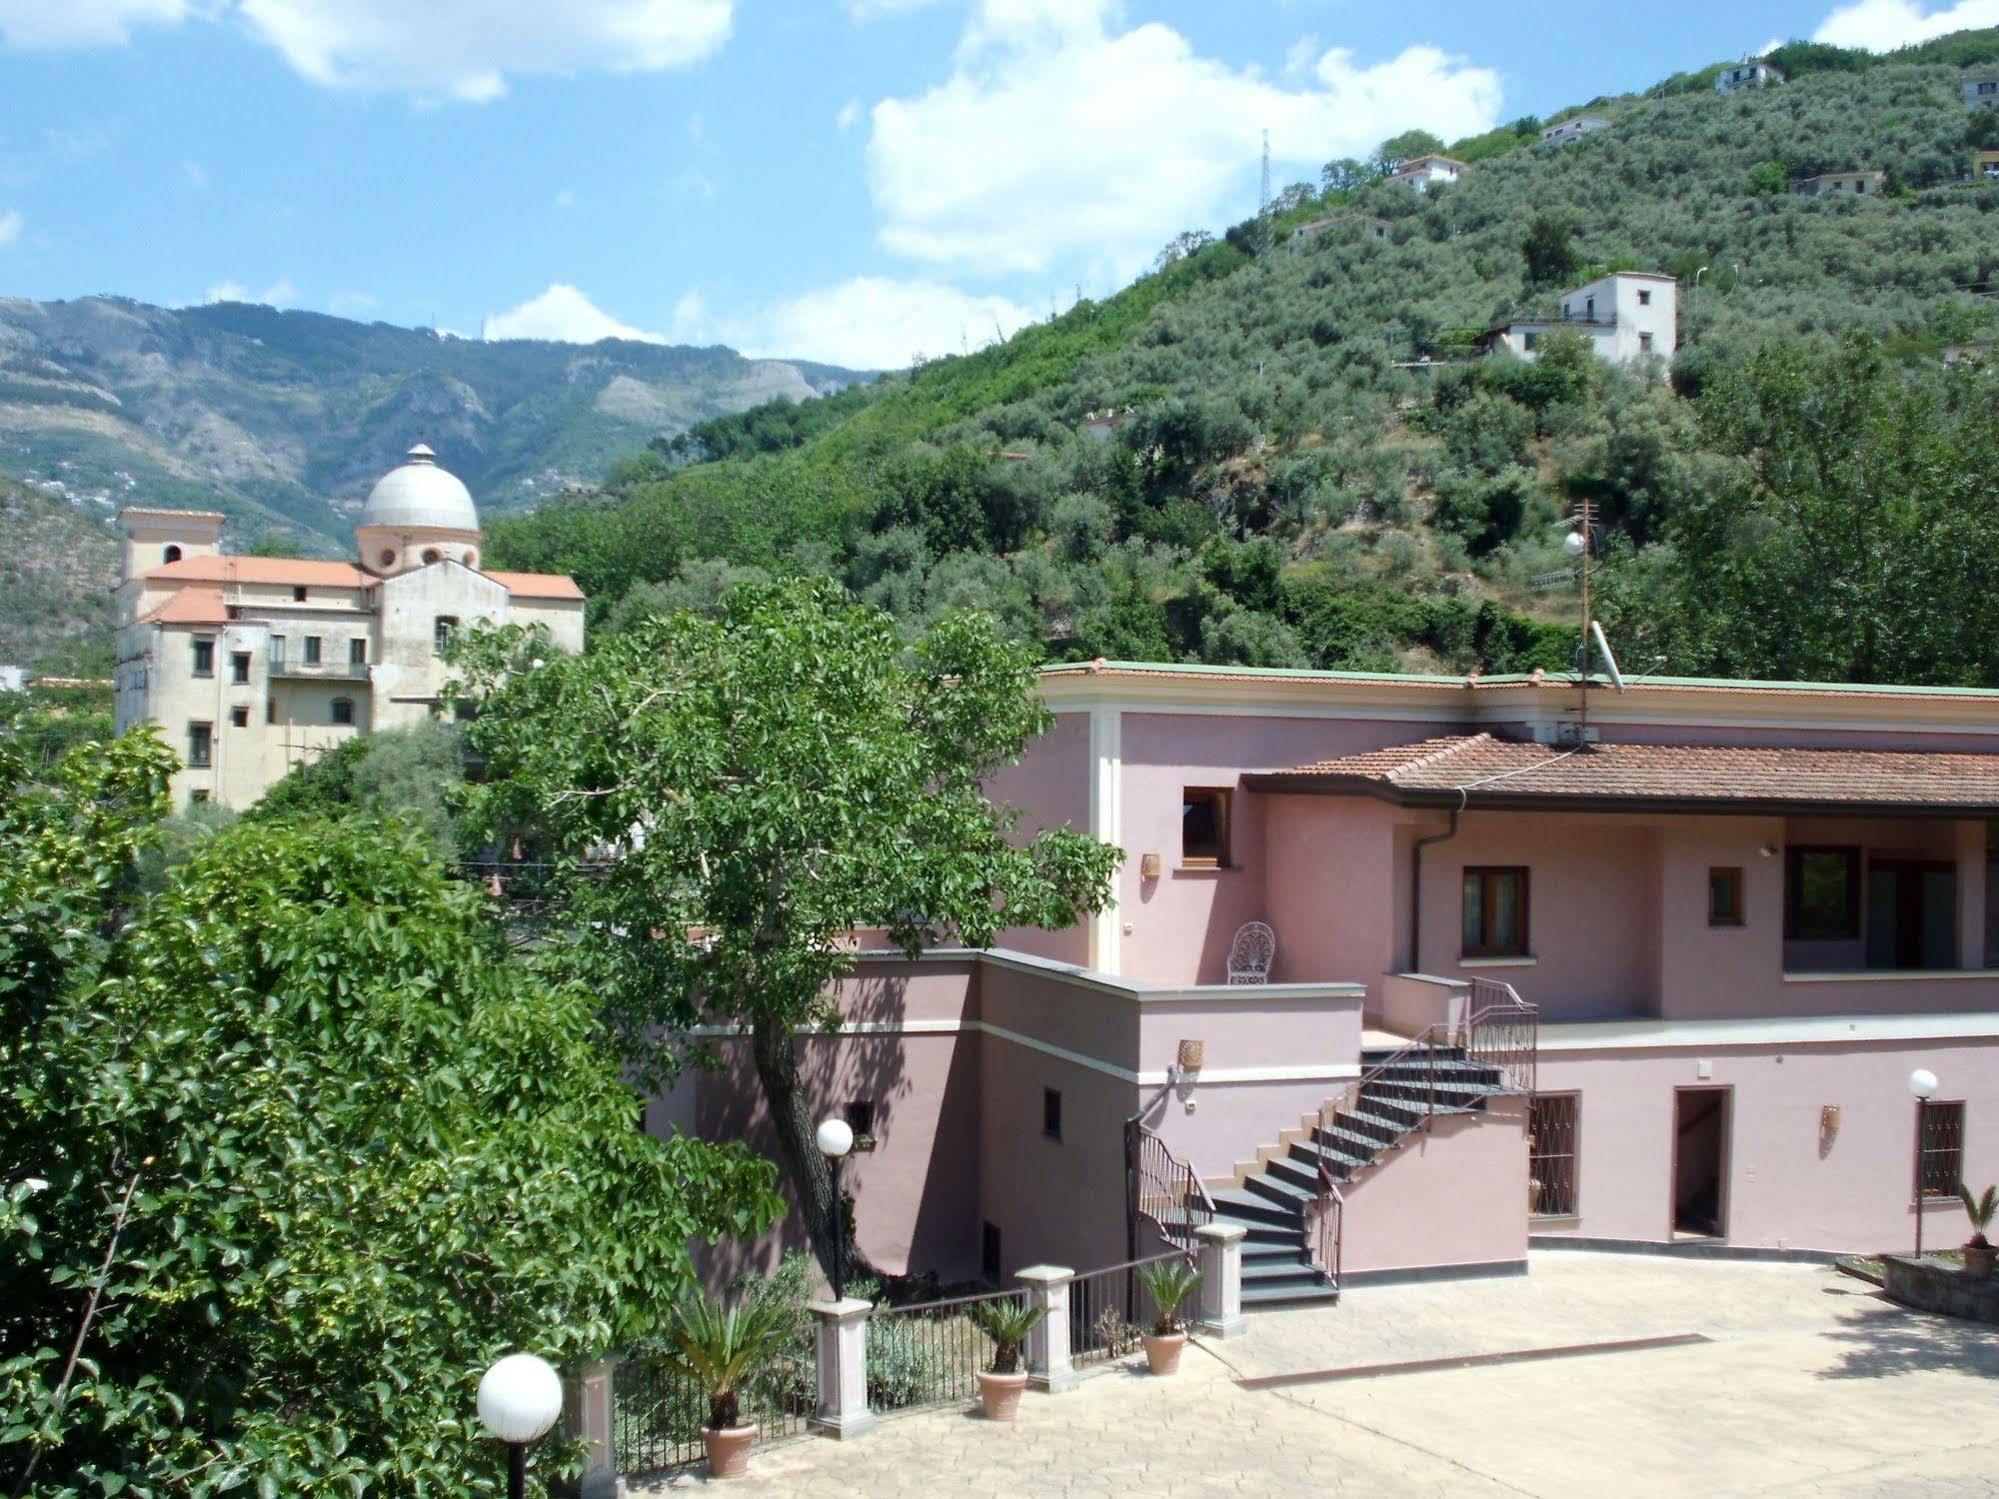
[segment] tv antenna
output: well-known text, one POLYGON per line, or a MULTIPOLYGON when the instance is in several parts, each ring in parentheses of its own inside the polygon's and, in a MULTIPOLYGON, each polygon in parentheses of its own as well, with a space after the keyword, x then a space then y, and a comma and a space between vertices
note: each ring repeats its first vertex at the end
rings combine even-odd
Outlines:
POLYGON ((1271 248, 1271 208, 1272 200, 1269 131, 1266 127, 1262 132, 1262 141, 1258 220, 1258 258, 1268 260, 1271 248))
POLYGON ((1580 600, 1580 639, 1578 656, 1580 700, 1577 744, 1584 750, 1588 748, 1589 692, 1593 684, 1593 657, 1600 652, 1608 679, 1620 695, 1628 688, 1603 630, 1591 611, 1593 572, 1598 549, 1598 526, 1594 500, 1586 496, 1578 501, 1572 528, 1562 543, 1565 552, 1579 562, 1580 600))

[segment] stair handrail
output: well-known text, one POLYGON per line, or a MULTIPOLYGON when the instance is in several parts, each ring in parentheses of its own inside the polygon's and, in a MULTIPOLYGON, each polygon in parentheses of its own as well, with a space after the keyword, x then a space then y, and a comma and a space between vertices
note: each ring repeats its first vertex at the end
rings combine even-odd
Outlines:
POLYGON ((1497 1070, 1507 1091, 1531 1097, 1538 1088, 1538 1006, 1523 999, 1509 982, 1477 977, 1472 981, 1462 1033, 1466 1059, 1497 1070))
POLYGON ((1176 1157, 1162 1138, 1135 1116, 1125 1122, 1128 1245, 1133 1259, 1137 1257, 1137 1222, 1141 1217, 1152 1224, 1166 1242, 1186 1249, 1196 1229, 1214 1222, 1217 1209, 1203 1181, 1190 1165, 1176 1157))

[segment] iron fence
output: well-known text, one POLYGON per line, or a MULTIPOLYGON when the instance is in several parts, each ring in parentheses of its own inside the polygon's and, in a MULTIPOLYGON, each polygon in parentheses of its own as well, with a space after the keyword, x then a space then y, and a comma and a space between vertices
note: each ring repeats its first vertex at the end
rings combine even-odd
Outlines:
POLYGON ((1165 1241, 1185 1247, 1191 1244, 1195 1230, 1215 1220, 1215 1204, 1199 1176, 1186 1163, 1176 1158, 1158 1135, 1134 1118, 1126 1121, 1125 1138, 1128 1254, 1137 1259, 1139 1219, 1151 1222, 1165 1241))
POLYGON ((1142 1271, 1149 1266, 1176 1262, 1192 1266, 1192 1255, 1177 1249, 1078 1275, 1071 1283, 1069 1298, 1069 1334, 1071 1363, 1078 1367, 1121 1358, 1139 1349, 1141 1335, 1155 1322, 1157 1309, 1143 1282, 1142 1271))
POLYGON ((978 1321, 978 1306, 1004 1302, 1022 1304, 1025 1292, 1011 1291, 961 1297, 900 1307, 877 1307, 869 1319, 866 1338, 866 1380, 868 1409, 880 1414, 960 1402, 978 1395, 977 1373, 989 1363, 993 1343, 978 1321))
POLYGON ((1508 1092, 1532 1096, 1538 1081, 1538 1007, 1523 1000, 1509 983, 1482 978, 1473 979, 1464 1036, 1466 1060, 1496 1070, 1508 1092))
MULTIPOLYGON (((702 1430, 710 1413, 706 1388, 686 1367, 668 1356, 648 1352, 620 1360, 613 1373, 612 1442, 618 1472, 628 1476, 670 1469, 705 1457, 702 1430)), ((809 1327, 788 1341, 739 1395, 743 1418, 758 1425, 758 1443, 803 1434, 816 1402, 815 1334, 809 1327)))

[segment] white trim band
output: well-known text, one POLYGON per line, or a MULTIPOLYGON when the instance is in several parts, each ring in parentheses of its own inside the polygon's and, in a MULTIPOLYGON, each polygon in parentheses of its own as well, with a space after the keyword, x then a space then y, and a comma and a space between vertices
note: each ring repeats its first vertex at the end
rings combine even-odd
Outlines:
POLYGON ((1540 1052, 1816 1045, 1836 1045, 1841 1043, 1952 1040, 1999 1040, 1999 1011, 1952 1014, 1817 1016, 1761 1019, 1645 1020, 1541 1024, 1539 1031, 1540 1052))

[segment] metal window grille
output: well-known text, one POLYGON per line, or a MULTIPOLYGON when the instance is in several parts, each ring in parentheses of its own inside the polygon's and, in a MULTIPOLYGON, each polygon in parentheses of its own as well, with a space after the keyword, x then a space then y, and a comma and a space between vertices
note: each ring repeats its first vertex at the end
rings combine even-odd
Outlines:
POLYGON ((1574 1216, 1577 1212, 1577 1149, 1579 1134, 1579 1094, 1535 1096, 1530 1103, 1530 1151, 1531 1213, 1537 1217, 1574 1216))
POLYGON ((1923 1108, 1917 1167, 1919 1194, 1923 1197, 1956 1197, 1962 1178, 1962 1147, 1964 1128, 1964 1104, 1960 1102, 1930 1102, 1923 1108))

